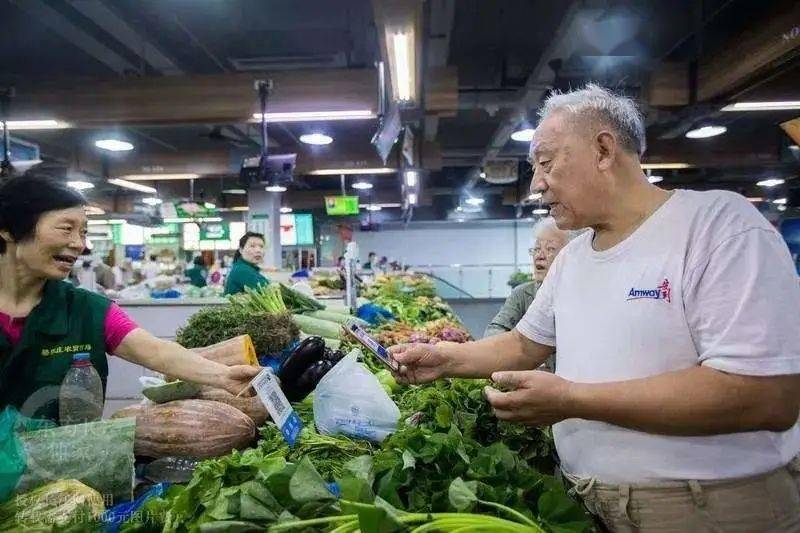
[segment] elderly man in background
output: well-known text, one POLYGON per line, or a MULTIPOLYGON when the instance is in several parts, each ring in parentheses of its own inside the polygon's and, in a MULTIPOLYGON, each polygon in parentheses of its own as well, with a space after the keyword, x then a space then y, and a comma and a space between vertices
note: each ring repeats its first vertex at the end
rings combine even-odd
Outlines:
POLYGON ((532 305, 514 331, 467 344, 403 345, 390 350, 401 365, 398 377, 415 383, 447 376, 490 378, 508 392, 488 387, 485 393, 498 418, 534 425, 551 424, 563 471, 591 510, 615 531, 800 531, 800 424, 800 291, 787 245, 769 223, 742 195, 720 191, 663 190, 647 182, 639 160, 645 148, 644 119, 632 101, 592 84, 580 90, 548 97, 530 149, 534 168, 533 191, 542 193, 560 229, 592 228, 569 243, 555 260, 532 305), (555 374, 533 370, 558 347, 558 367, 555 374))

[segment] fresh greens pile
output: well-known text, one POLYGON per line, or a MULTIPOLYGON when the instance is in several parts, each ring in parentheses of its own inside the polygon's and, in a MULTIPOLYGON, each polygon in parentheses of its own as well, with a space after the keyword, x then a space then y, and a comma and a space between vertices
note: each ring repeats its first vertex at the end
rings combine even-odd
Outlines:
POLYGON ((177 331, 177 342, 187 348, 198 348, 212 345, 246 333, 251 337, 257 354, 263 355, 279 352, 292 344, 299 337, 299 329, 289 314, 254 313, 237 306, 228 305, 204 308, 190 317, 186 326, 177 331))
POLYGON ((291 312, 297 314, 324 310, 326 307, 316 300, 305 295, 298 291, 286 286, 287 285, 280 284, 280 289, 283 300, 291 312))
POLYGON ((284 303, 279 285, 270 284, 268 285, 262 285, 256 288, 249 287, 245 287, 244 292, 230 296, 229 299, 232 307, 239 308, 252 313, 266 313, 270 314, 287 312, 287 307, 284 303))

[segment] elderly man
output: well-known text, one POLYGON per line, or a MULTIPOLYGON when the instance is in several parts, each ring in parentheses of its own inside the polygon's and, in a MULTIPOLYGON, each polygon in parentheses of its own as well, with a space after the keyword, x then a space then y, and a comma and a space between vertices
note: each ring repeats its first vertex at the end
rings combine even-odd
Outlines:
POLYGON ((649 184, 639 165, 645 146, 643 118, 633 102, 592 84, 581 90, 551 96, 545 103, 530 151, 534 170, 533 190, 543 194, 560 229, 592 228, 569 243, 555 261, 532 306, 514 331, 463 345, 401 346, 392 349, 406 381, 428 381, 445 376, 488 377, 509 392, 488 388, 485 395, 499 418, 534 425, 551 424, 564 472, 592 510, 614 531, 800 531, 800 477, 796 457, 800 451, 800 290, 787 247, 773 227, 741 196, 727 192, 666 191, 649 184), (557 374, 533 371, 557 346, 557 374))
POLYGON ((530 249, 530 254, 533 261, 533 281, 522 284, 514 288, 502 307, 486 328, 484 337, 500 334, 513 330, 533 301, 537 292, 556 256, 571 238, 571 232, 563 231, 557 228, 554 218, 546 217, 538 221, 533 228, 534 247, 530 249))

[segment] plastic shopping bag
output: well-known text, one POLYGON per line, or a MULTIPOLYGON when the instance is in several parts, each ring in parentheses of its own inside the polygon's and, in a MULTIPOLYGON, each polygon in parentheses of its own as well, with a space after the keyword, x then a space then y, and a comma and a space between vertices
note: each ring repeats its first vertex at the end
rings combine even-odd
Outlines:
POLYGON ((313 402, 315 425, 320 433, 332 435, 343 434, 351 437, 364 439, 379 443, 396 430, 401 411, 388 395, 375 375, 356 360, 361 351, 353 350, 322 378, 316 388, 313 402))

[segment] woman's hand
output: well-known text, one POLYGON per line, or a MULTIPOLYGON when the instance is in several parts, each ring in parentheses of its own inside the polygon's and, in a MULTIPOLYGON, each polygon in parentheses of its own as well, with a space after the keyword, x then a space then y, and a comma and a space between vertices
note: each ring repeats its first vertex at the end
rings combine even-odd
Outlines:
POLYGON ((246 390, 243 395, 252 395, 249 385, 252 380, 259 374, 262 368, 258 366, 244 365, 235 365, 237 366, 226 367, 226 372, 221 376, 220 387, 235 395, 239 394, 246 390))

